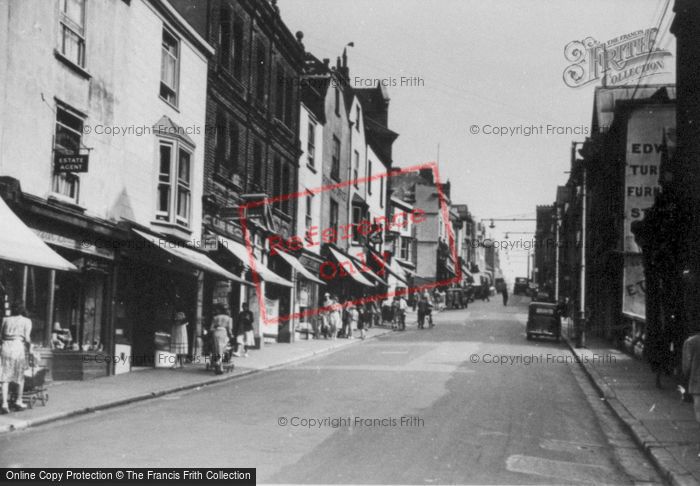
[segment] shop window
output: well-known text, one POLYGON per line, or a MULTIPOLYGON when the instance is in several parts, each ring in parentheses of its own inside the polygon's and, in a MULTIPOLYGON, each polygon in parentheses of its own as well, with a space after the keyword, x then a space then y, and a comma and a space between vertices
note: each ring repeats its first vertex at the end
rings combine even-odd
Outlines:
POLYGON ((186 226, 190 226, 191 212, 191 168, 192 152, 183 146, 174 142, 161 141, 159 148, 159 163, 156 220, 186 226))
MULTIPOLYGON (((78 155, 82 146, 82 141, 83 125, 84 119, 75 112, 67 107, 60 105, 56 109, 56 128, 54 142, 54 150, 64 155, 78 155)), ((77 204, 79 199, 80 178, 76 173, 57 173, 53 175, 52 191, 57 194, 66 197, 77 204)))
POLYGON ((332 156, 331 177, 337 181, 341 180, 340 179, 340 156, 341 150, 340 141, 337 137, 333 136, 333 149, 332 156))
POLYGON ((85 10, 86 4, 85 0, 61 0, 61 10, 59 18, 60 38, 60 53, 68 60, 81 67, 85 67, 85 10))
POLYGON ((178 39, 166 29, 163 29, 162 36, 161 78, 160 87, 160 97, 173 106, 177 106, 178 100, 179 70, 179 56, 180 52, 178 39))

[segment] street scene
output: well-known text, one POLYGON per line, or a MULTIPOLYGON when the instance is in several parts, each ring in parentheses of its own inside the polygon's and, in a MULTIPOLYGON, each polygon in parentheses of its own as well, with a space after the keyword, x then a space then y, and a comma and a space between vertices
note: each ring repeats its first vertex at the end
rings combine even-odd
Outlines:
POLYGON ((249 484, 700 484, 700 100, 700 4, 689 0, 593 0, 584 6, 575 1, 369 0, 0 0, 0 132, 0 481, 15 484, 210 483, 249 484))

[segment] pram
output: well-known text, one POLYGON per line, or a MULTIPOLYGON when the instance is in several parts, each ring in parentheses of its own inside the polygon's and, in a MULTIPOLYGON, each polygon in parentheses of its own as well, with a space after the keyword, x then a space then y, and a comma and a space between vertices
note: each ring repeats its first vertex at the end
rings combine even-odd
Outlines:
MULTIPOLYGON (((235 338, 231 338, 227 344, 221 360, 221 373, 228 373, 233 371, 234 365, 232 357, 233 355, 235 343, 235 338)), ((213 333, 209 333, 207 336, 204 353, 208 358, 206 361, 206 371, 212 370, 217 371, 216 361, 218 357, 213 352, 214 347, 213 344, 213 333)))
MULTIPOLYGON (((22 400, 31 410, 37 401, 41 401, 42 406, 45 406, 49 399, 49 395, 47 391, 46 381, 46 377, 48 373, 48 369, 37 365, 37 360, 33 354, 28 353, 27 356, 28 369, 24 372, 25 380, 22 400)), ((10 392, 10 401, 16 404, 18 389, 16 383, 11 383, 10 392)))

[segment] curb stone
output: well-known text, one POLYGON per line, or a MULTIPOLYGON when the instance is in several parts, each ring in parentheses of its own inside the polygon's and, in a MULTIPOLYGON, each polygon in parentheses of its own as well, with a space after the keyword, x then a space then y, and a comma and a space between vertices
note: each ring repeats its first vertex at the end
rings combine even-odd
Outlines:
MULTIPOLYGON (((698 482, 691 472, 678 462, 666 448, 662 446, 641 421, 635 418, 623 404, 617 398, 612 388, 594 368, 579 359, 579 364, 603 399, 618 419, 622 421, 630 432, 634 440, 661 474, 661 476, 675 486, 697 486, 698 482)), ((578 356, 576 349, 567 335, 562 335, 563 340, 574 355, 578 356)))
POLYGON ((184 391, 212 385, 283 367, 356 344, 360 344, 378 338, 392 331, 383 329, 383 332, 368 337, 364 340, 357 339, 351 340, 344 340, 326 348, 320 349, 304 355, 279 362, 257 369, 251 369, 236 373, 226 374, 193 383, 145 393, 138 395, 93 406, 53 414, 31 420, 12 419, 17 422, 0 426, 0 435, 46 424, 82 415, 119 407, 184 391))

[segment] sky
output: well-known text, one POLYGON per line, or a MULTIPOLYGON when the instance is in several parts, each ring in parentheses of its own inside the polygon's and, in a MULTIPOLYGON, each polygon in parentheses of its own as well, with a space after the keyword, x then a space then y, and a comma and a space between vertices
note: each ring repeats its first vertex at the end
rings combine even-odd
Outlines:
MULTIPOLYGON (((389 127, 400 134, 393 151, 394 164, 402 167, 438 160, 441 180, 452 183, 452 202, 465 203, 477 218, 534 218, 536 205, 553 203, 557 186, 567 181, 572 140, 583 141, 590 128, 594 87, 600 85, 600 80, 574 89, 563 83, 563 72, 569 64, 563 52, 569 42, 591 37, 601 43, 638 30, 660 27, 656 46, 675 52, 675 38, 668 31, 673 15, 671 0, 530 0, 279 0, 282 18, 292 32, 303 31, 305 48, 319 58, 330 58, 333 64, 349 41, 355 44, 347 49, 351 81, 354 85, 378 78, 389 84, 389 127), (495 136, 496 127, 507 127, 514 135, 495 136), (401 86, 401 76, 419 79, 401 86), (525 136, 531 125, 537 129, 525 136)), ((510 231, 509 239, 531 240, 535 221, 498 222, 489 235, 499 241, 510 231)), ((501 250, 501 262, 508 279, 526 272, 527 250, 501 250)), ((665 66, 669 74, 647 78, 644 83, 674 82, 675 55, 665 66)))

